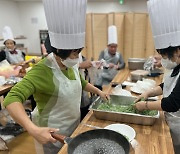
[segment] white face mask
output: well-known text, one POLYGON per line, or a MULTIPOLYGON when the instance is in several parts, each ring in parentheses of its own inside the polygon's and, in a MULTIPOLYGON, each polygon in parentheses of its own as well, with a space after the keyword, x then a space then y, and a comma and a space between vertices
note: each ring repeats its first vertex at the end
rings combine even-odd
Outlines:
POLYGON ((173 62, 167 58, 167 59, 162 58, 161 61, 162 66, 165 68, 170 69, 174 69, 177 65, 177 63, 175 62, 173 62))
POLYGON ((79 60, 79 58, 73 59, 68 58, 66 59, 61 61, 63 65, 64 65, 69 68, 74 66, 74 65, 78 64, 79 60))

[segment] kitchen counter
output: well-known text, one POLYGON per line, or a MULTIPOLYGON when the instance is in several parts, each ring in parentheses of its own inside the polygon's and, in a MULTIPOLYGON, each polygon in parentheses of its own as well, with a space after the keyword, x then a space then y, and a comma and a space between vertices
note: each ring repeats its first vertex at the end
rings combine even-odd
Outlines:
MULTIPOLYGON (((171 137, 169 128, 166 123, 164 116, 164 112, 162 110, 160 113, 160 118, 156 120, 154 124, 151 126, 146 126, 134 124, 132 124, 126 123, 130 126, 134 128, 136 132, 136 136, 134 142, 136 146, 135 147, 133 151, 132 148, 130 153, 141 154, 174 154, 174 151, 171 137)), ((110 124, 117 123, 119 122, 117 122, 109 121, 96 119, 92 111, 89 111, 89 112, 73 133, 71 137, 74 137, 83 132, 94 129, 94 128, 87 126, 86 124, 100 127, 104 127, 110 124)), ((130 75, 130 71, 128 69, 124 69, 120 71, 119 71, 112 82, 116 82, 121 83, 127 79, 130 75)), ((64 145, 58 154, 67 154, 67 145, 64 145)), ((107 92, 111 93, 112 88, 110 85, 104 87, 103 90, 107 92)), ((161 76, 153 78, 156 82, 158 85, 162 80, 162 74, 161 76)))
POLYGON ((0 96, 3 95, 3 94, 8 92, 13 86, 14 85, 4 85, 0 86, 0 96))

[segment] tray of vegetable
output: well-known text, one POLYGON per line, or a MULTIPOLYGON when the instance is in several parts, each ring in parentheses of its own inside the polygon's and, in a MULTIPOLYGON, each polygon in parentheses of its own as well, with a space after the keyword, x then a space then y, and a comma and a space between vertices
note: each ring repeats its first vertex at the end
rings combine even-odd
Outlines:
POLYGON ((102 119, 106 120, 122 122, 138 124, 145 125, 153 125, 153 124, 158 117, 159 119, 159 111, 151 110, 138 111, 138 110, 134 108, 133 104, 134 104, 135 97, 124 96, 116 95, 110 95, 110 100, 108 101, 104 101, 99 97, 92 103, 89 109, 93 111, 93 113, 97 119, 102 119))

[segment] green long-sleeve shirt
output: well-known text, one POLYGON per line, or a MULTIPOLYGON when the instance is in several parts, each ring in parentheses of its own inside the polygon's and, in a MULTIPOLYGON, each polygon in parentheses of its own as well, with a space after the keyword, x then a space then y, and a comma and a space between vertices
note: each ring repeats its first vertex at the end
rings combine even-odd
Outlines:
MULTIPOLYGON (((27 100, 30 95, 33 95, 35 100, 36 101, 39 112, 41 112, 52 95, 57 95, 58 98, 58 91, 55 91, 55 84, 53 81, 53 73, 51 68, 44 64, 47 59, 46 58, 42 60, 32 68, 22 80, 22 81, 16 84, 11 90, 6 97, 4 101, 4 105, 5 107, 10 104, 14 102, 18 102, 22 103, 26 100, 27 100)), ((71 80, 75 80, 75 76, 74 72, 72 68, 67 68, 69 69, 65 70, 62 71, 65 76, 69 79, 71 80)), ((87 81, 82 78, 81 75, 80 76, 82 87, 84 89, 87 83, 87 81)), ((67 93, 67 97, 69 97, 68 95, 67 93)))

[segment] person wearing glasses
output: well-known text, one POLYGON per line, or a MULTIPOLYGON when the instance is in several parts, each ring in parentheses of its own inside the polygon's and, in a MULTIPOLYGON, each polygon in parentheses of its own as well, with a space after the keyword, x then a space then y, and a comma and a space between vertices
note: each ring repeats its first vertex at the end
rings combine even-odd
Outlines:
POLYGON ((99 56, 99 61, 104 61, 102 72, 101 72, 97 74, 97 78, 95 82, 95 86, 99 88, 101 90, 103 85, 107 85, 112 81, 116 74, 117 74, 118 70, 122 69, 125 67, 125 63, 123 59, 122 55, 117 49, 118 45, 117 30, 116 26, 112 25, 108 27, 108 43, 107 48, 102 51, 101 52, 99 56))

